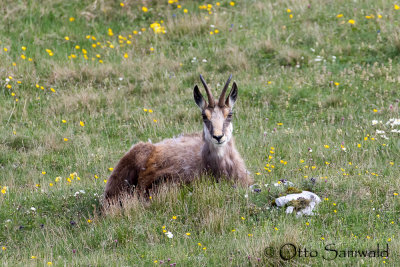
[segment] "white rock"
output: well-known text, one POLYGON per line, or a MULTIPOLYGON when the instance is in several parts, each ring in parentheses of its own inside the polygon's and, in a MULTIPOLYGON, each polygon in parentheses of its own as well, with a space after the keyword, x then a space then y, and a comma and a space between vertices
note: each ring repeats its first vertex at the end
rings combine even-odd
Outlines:
POLYGON ((293 212, 294 208, 293 206, 289 206, 288 208, 287 206, 286 212, 287 214, 291 214, 293 212))
POLYGON ((317 203, 315 202, 310 202, 309 206, 308 206, 305 208, 297 212, 296 216, 299 217, 301 217, 302 215, 306 215, 310 216, 315 214, 312 212, 317 203))
MULTIPOLYGON (((297 212, 296 216, 299 217, 303 215, 314 215, 313 210, 317 204, 321 202, 321 200, 319 196, 318 196, 314 193, 308 191, 304 191, 301 193, 295 194, 291 194, 277 198, 275 201, 276 205, 279 207, 285 206, 288 202, 302 198, 306 199, 310 201, 309 205, 305 208, 297 212)), ((288 214, 293 212, 294 208, 293 206, 289 206, 286 210, 288 214)))

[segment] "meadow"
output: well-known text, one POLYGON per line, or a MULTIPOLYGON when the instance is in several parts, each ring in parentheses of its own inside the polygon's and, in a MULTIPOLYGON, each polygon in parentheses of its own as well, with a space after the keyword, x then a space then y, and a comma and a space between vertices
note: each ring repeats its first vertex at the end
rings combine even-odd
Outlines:
POLYGON ((0 260, 2 266, 343 266, 400 266, 400 111, 400 2, 377 0, 353 1, 333 1, 253 0, 208 2, 176 0, 118 1, 0 0, 0 260), (130 199, 123 207, 103 211, 101 198, 107 179, 118 160, 137 142, 150 140, 154 143, 180 134, 202 131, 202 117, 193 99, 193 86, 200 83, 199 74, 203 75, 216 96, 231 73, 238 85, 239 95, 234 110, 233 122, 236 145, 256 183, 255 188, 240 188, 226 182, 215 183, 207 176, 188 186, 163 187, 148 200, 130 199), (292 182, 297 189, 314 191, 322 200, 315 215, 297 218, 274 206, 274 198, 285 192, 284 179, 292 182), (338 250, 364 250, 389 247, 389 257, 341 257, 326 261, 321 255, 332 258, 333 252, 323 253, 330 243, 338 250), (299 255, 288 261, 279 256, 280 247, 287 243, 318 252, 318 257, 299 255))

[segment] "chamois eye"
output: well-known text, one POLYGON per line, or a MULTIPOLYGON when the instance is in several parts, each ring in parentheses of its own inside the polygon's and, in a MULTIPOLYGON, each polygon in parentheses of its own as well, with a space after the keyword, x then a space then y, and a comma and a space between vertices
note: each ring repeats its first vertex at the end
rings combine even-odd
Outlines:
POLYGON ((227 118, 231 119, 233 114, 231 111, 227 116, 227 118))
POLYGON ((207 120, 208 119, 206 115, 204 114, 202 114, 203 120, 207 120))

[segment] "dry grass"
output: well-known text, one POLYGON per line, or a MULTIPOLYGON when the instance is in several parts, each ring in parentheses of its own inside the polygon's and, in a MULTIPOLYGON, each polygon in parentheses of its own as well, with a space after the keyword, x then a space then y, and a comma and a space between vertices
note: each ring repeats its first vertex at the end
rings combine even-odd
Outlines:
POLYGON ((241 1, 232 6, 227 2, 214 3, 210 11, 198 8, 204 3, 187 1, 171 4, 161 1, 120 2, 86 1, 3 2, 0 19, 0 116, 3 127, 0 132, 0 186, 6 193, 0 193, 0 247, 6 247, 0 254, 3 265, 93 265, 153 265, 155 261, 186 266, 245 266, 327 265, 322 258, 297 258, 285 263, 280 257, 265 258, 264 249, 271 246, 276 251, 286 242, 323 251, 325 244, 334 243, 339 247, 368 248, 388 243, 393 253, 389 259, 343 258, 328 263, 334 266, 366 264, 370 266, 395 265, 398 260, 399 159, 398 135, 385 122, 399 116, 399 81, 397 11, 388 1, 318 1, 310 3, 299 1, 241 1), (151 198, 125 197, 122 208, 118 205, 103 210, 101 196, 111 168, 134 143, 150 139, 154 142, 180 134, 201 131, 201 116, 193 101, 193 86, 200 83, 198 75, 202 74, 214 92, 219 91, 231 72, 239 87, 239 99, 235 106, 234 135, 238 148, 261 189, 260 193, 205 179, 191 185, 164 185, 151 198), (323 199, 316 216, 296 218, 270 205, 282 190, 272 185, 281 179, 289 179, 297 188, 313 190, 323 199), (167 34, 155 34, 149 25, 162 19, 167 34), (388 139, 384 139, 376 130, 385 130, 388 139), (173 238, 168 238, 163 230, 173 233, 173 238), (87 61, 81 48, 87 50, 87 61), (372 120, 383 121, 372 126, 372 120), (45 49, 55 52, 51 57, 45 49))

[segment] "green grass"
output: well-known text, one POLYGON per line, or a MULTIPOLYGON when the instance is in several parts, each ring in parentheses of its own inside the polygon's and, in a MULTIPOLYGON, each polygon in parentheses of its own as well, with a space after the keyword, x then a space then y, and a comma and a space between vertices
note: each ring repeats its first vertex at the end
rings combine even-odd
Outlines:
POLYGON ((233 7, 229 1, 213 2, 181 1, 171 4, 166 1, 127 1, 123 7, 116 1, 56 1, 3 1, 0 14, 0 182, 4 193, 0 193, 0 260, 6 266, 47 265, 144 266, 176 264, 180 266, 262 266, 269 265, 396 266, 400 261, 400 199, 399 137, 386 122, 391 118, 399 118, 400 11, 389 1, 313 1, 310 5, 303 1, 237 1, 233 7), (198 76, 203 75, 216 95, 231 72, 240 89, 233 122, 237 147, 262 191, 257 193, 222 182, 215 185, 207 177, 189 186, 163 188, 148 201, 132 199, 121 209, 102 212, 101 198, 110 170, 134 143, 151 139, 153 143, 179 134, 202 130, 201 116, 193 100, 193 86, 200 83, 198 76), (323 199, 315 216, 298 218, 272 206, 273 199, 285 189, 273 186, 279 179, 288 179, 298 188, 312 190, 323 199), (334 243, 338 250, 375 248, 389 244, 390 258, 339 258, 329 261, 322 259, 325 245, 334 243), (298 257, 284 262, 278 255, 267 257, 263 251, 270 246, 276 253, 285 242, 319 251, 319 257, 298 257), (166 34, 156 34, 149 25, 162 19, 166 34), (170 239, 163 233, 163 226, 175 236, 170 239), (382 138, 375 130, 384 130, 388 139, 382 138), (212 4, 211 12, 198 6, 212 4), (371 120, 383 121, 375 126, 371 120), (144 4, 149 12, 141 11, 144 4))

